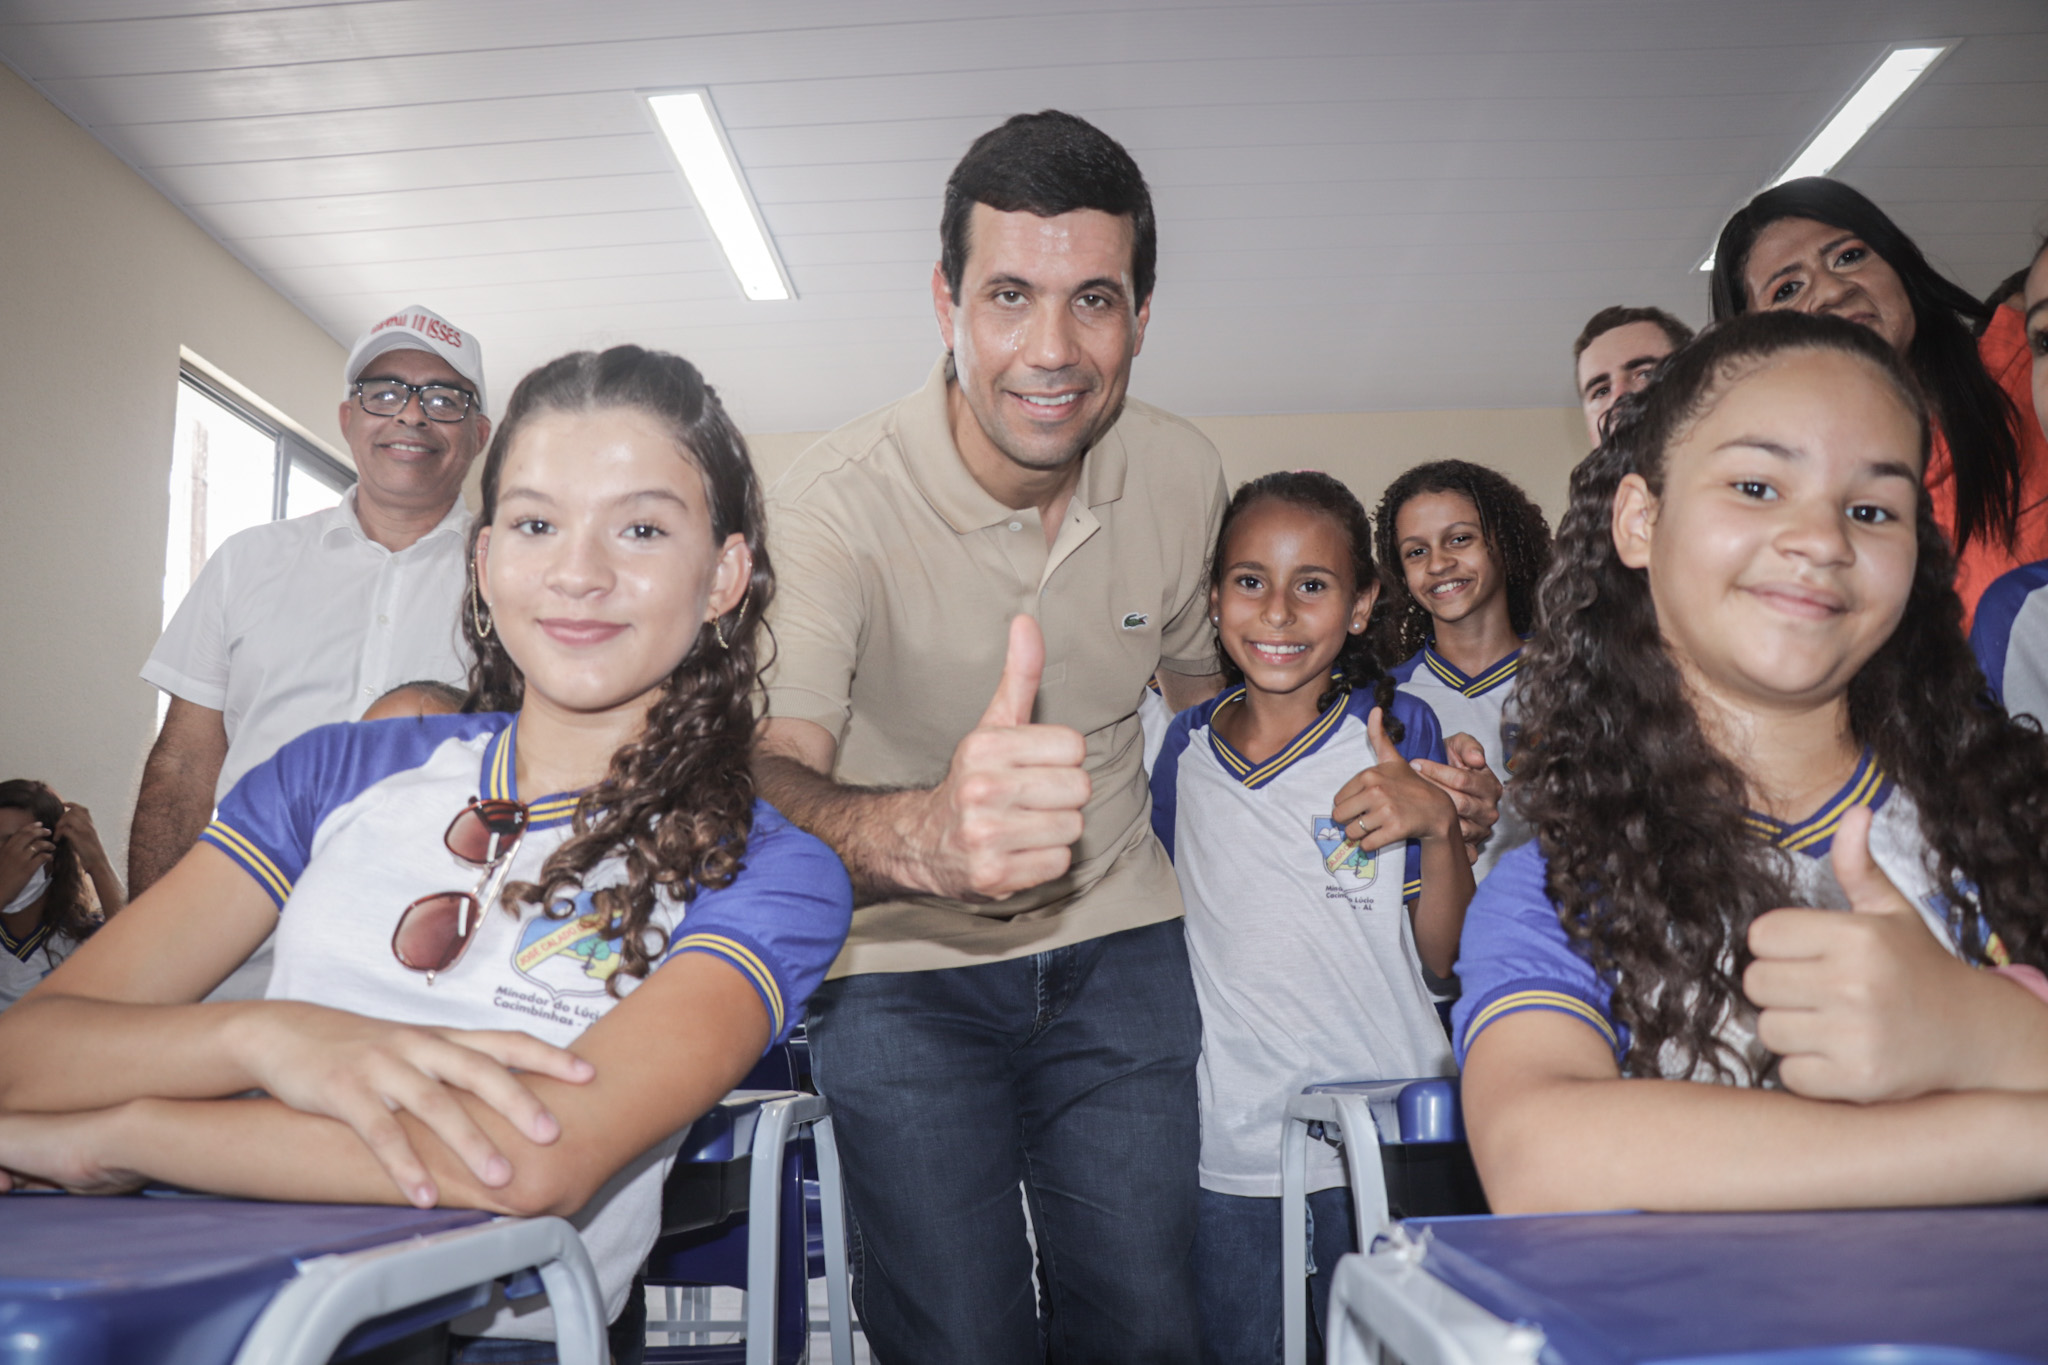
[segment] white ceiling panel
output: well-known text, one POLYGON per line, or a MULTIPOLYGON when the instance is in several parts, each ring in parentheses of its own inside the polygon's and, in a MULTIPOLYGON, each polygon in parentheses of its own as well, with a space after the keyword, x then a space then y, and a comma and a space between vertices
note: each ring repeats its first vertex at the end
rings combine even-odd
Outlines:
POLYGON ((1135 387, 1142 396, 1194 413, 1536 406, 1569 402, 1568 344, 1587 314, 1610 302, 1656 302, 1703 321, 1706 281, 1694 269, 1728 212, 1776 172, 1892 42, 1936 36, 1963 41, 1838 170, 1890 210, 1938 261, 1977 291, 2018 267, 2048 216, 2048 4, 2041 0, 1431 0, 1214 4, 1129 0, 1031 10, 993 0, 805 0, 747 5, 686 0, 359 0, 334 5, 235 0, 0 0, 0 55, 343 342, 395 305, 422 301, 480 333, 497 390, 563 349, 629 340, 681 349, 704 368, 751 430, 804 430, 838 423, 919 383, 938 347, 927 295, 943 181, 972 137, 1020 109, 1071 108, 1125 141, 1152 181, 1161 223, 1160 291, 1135 387), (746 302, 653 129, 638 91, 708 85, 800 297, 781 304, 746 302))

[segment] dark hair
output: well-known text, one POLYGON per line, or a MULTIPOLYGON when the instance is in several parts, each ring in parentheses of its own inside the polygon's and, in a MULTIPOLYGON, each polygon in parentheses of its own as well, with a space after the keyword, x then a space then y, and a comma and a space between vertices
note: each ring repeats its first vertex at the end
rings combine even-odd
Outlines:
POLYGON ((1935 270, 1918 247, 1874 202, 1844 183, 1823 177, 1806 177, 1763 191, 1729 219, 1718 239, 1710 286, 1714 319, 1723 321, 1750 310, 1743 270, 1756 238, 1767 225, 1786 218, 1805 218, 1845 230, 1862 239, 1899 276, 1915 317, 1915 334, 1904 358, 1926 395, 1948 447, 1955 483, 1955 550, 1958 556, 1971 541, 1988 536, 2010 547, 2016 534, 2021 490, 2016 408, 1985 370, 1970 329, 1991 316, 1984 304, 1935 270))
POLYGON ((1572 352, 1575 363, 1592 343, 1607 332, 1636 323, 1651 323, 1659 327, 1675 349, 1686 345, 1695 336, 1692 328, 1668 312, 1653 306, 1631 306, 1615 305, 1602 309, 1590 318, 1574 342, 1572 352))
POLYGON ((1434 618, 1409 590, 1400 561, 1396 525, 1400 509, 1415 496, 1451 492, 1465 497, 1476 509, 1484 541, 1504 574, 1510 623, 1517 635, 1527 635, 1535 626, 1535 589, 1550 559, 1551 534, 1545 517, 1519 486, 1495 470, 1458 459, 1419 464, 1397 477, 1385 491, 1373 518, 1383 583, 1382 609, 1375 613, 1375 630, 1381 658, 1391 664, 1407 659, 1434 636, 1434 618))
POLYGON ((1044 218, 1091 208, 1133 221, 1133 308, 1148 299, 1154 287, 1157 255, 1156 223, 1149 189, 1135 161, 1119 143, 1083 119, 1056 109, 1018 115, 977 138, 947 180, 940 230, 942 242, 941 265, 954 301, 959 302, 969 247, 971 207, 978 202, 1000 212, 1028 212, 1044 218))
POLYGON ((461 711, 468 699, 468 694, 463 688, 439 680, 429 679, 416 679, 398 685, 387 690, 373 701, 368 709, 372 709, 393 697, 406 692, 418 693, 445 707, 452 713, 461 711))
MULTIPOLYGON (((1377 582, 1370 527, 1363 505, 1343 482, 1321 471, 1301 470, 1270 473, 1239 486, 1223 514, 1209 572, 1210 589, 1220 590, 1227 565, 1226 554, 1232 527, 1245 512, 1263 500, 1282 502, 1332 519, 1343 533, 1350 549, 1355 592, 1377 582)), ((1388 738, 1398 743, 1405 737, 1405 728, 1392 711, 1396 685, 1373 648, 1374 624, 1384 607, 1382 598, 1363 631, 1347 635, 1333 664, 1333 686, 1318 697, 1317 711, 1328 709, 1343 688, 1371 687, 1388 738)), ((1216 651, 1227 686, 1243 682, 1243 672, 1223 647, 1220 629, 1216 639, 1216 651)))
MULTIPOLYGON (((79 855, 68 839, 57 841, 48 868, 49 883, 44 894, 43 923, 52 934, 76 941, 88 937, 100 926, 85 896, 85 878, 79 855)), ((51 788, 38 780, 18 779, 0 782, 0 808, 24 809, 53 836, 64 813, 63 802, 51 788)))
MULTIPOLYGON (((663 422, 704 480, 714 541, 741 532, 752 553, 752 577, 738 606, 700 629, 693 647, 673 670, 639 737, 614 753, 605 779, 581 795, 572 836, 547 858, 537 883, 512 883, 504 903, 541 903, 549 916, 565 917, 584 878, 608 855, 624 859, 625 884, 596 890, 593 904, 620 925, 623 973, 644 977, 653 959, 645 939, 657 892, 686 903, 700 890, 726 887, 741 869, 751 828, 754 788, 749 764, 761 618, 774 592, 773 572, 762 538, 763 502, 744 440, 697 369, 679 356, 629 345, 565 355, 529 373, 514 391, 486 455, 482 478, 482 506, 469 538, 470 591, 475 595, 475 551, 481 531, 494 520, 504 460, 526 423, 538 413, 633 409, 663 422)), ((515 710, 523 696, 523 679, 494 630, 479 631, 474 595, 464 609, 463 631, 475 653, 470 690, 483 710, 515 710)))
MULTIPOLYGON (((1739 765, 1710 744, 1660 635, 1646 573, 1621 564, 1610 533, 1613 501, 1623 477, 1633 472, 1661 491, 1668 451, 1728 389, 1777 354, 1808 349, 1855 355, 1883 378, 1918 421, 1923 459, 1928 446, 1926 407, 1903 363, 1876 334, 1840 319, 1767 311, 1713 326, 1670 360, 1654 384, 1620 402, 1607 441, 1576 468, 1551 567, 1539 589, 1539 630, 1524 659, 1518 696, 1526 738, 1517 766, 1518 804, 1536 831, 1548 866, 1548 891, 1577 950, 1614 986, 1614 1016, 1631 1030, 1625 1072, 1654 1076, 1667 1043, 1683 1070, 1760 1079, 1770 1068, 1762 1052, 1740 1057, 1717 1036, 1721 1021, 1747 1014, 1740 986, 1750 922, 1791 899, 1779 854, 1745 827, 1748 784, 1739 765)), ((1967 956, 1984 962, 1987 932, 1997 932, 2014 961, 2048 965, 2048 866, 2048 742, 2035 725, 2012 722, 1991 698, 1962 633, 1953 559, 1922 490, 1916 494, 1917 564, 1900 625, 1849 683, 1847 701, 1852 731, 1917 806, 1937 885, 1974 884, 1977 904, 1954 904, 1949 923, 1967 956)))

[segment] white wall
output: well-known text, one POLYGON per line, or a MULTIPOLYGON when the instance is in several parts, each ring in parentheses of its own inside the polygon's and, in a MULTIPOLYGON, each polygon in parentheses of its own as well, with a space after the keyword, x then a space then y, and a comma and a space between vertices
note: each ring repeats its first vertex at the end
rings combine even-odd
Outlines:
MULTIPOLYGON (((1569 470, 1587 451, 1583 417, 1577 408, 1194 417, 1190 419, 1220 448, 1230 486, 1275 469, 1321 468, 1343 479, 1371 511, 1388 481, 1410 466, 1429 460, 1457 458, 1491 466, 1517 481, 1542 507, 1554 525, 1563 509, 1569 470)), ((771 483, 821 432, 749 434, 748 441, 764 483, 771 483)))
POLYGON ((345 350, 30 86, 0 70, 0 311, 0 653, 0 778, 39 777, 90 808, 118 867, 125 861, 125 837, 141 762, 153 737, 156 693, 136 675, 159 631, 174 409, 181 346, 196 352, 311 434, 340 450, 335 414, 345 350))

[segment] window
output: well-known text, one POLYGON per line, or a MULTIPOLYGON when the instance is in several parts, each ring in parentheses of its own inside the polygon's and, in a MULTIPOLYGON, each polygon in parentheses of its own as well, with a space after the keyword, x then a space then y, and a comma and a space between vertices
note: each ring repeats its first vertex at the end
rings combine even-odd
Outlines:
POLYGON ((230 535, 264 521, 297 516, 335 506, 355 479, 352 471, 191 370, 183 370, 178 392, 170 492, 170 510, 163 592, 163 623, 167 626, 206 561, 230 535))

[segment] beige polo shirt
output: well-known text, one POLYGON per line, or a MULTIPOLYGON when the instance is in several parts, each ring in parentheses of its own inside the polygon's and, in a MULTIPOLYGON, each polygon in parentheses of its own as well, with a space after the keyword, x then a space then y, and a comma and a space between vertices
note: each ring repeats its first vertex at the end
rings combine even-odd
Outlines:
POLYGON ((817 723, 838 741, 834 778, 853 785, 933 787, 946 776, 956 744, 973 729, 1000 680, 1011 617, 1028 612, 1040 621, 1048 655, 1033 720, 1068 725, 1085 735, 1092 792, 1070 870, 1058 880, 988 905, 925 896, 861 907, 831 976, 954 967, 1010 959, 1181 916, 1174 870, 1152 832, 1138 706, 1145 683, 1157 668, 1198 676, 1216 670, 1206 607, 1206 567, 1226 499, 1219 455, 1189 423, 1134 400, 1092 450, 1050 547, 1036 509, 1007 509, 975 482, 952 441, 946 401, 950 361, 942 359, 921 391, 826 435, 769 492, 768 532, 778 591, 769 615, 776 655, 766 677, 768 714, 817 723))

